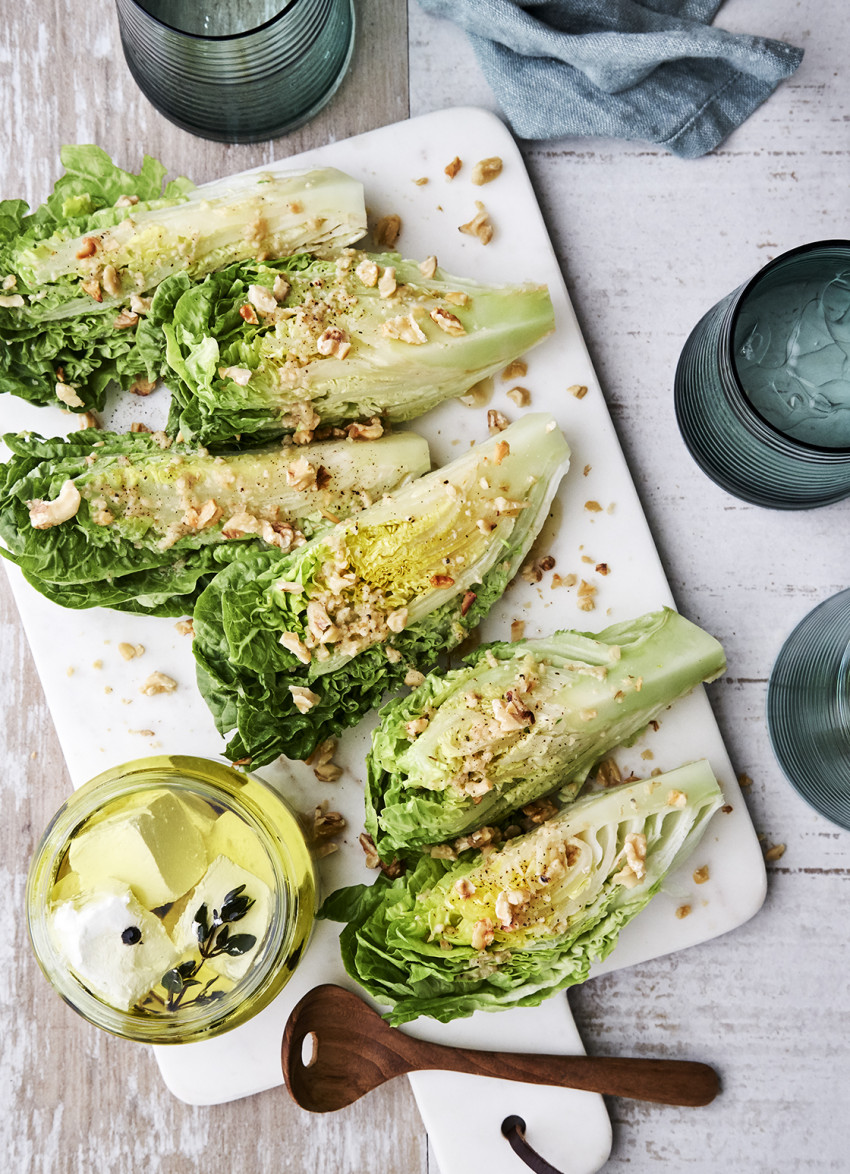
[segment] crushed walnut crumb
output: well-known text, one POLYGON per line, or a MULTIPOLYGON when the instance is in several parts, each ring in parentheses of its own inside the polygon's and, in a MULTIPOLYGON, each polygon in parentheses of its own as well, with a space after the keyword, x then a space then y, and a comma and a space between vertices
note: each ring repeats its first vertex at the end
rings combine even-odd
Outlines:
POLYGON ((445 165, 444 172, 448 180, 452 180, 459 172, 462 166, 462 160, 456 155, 446 167, 445 165))
POLYGON ((528 583, 538 583, 542 580, 543 574, 553 569, 556 565, 556 561, 554 557, 550 555, 546 555, 523 565, 521 569, 521 577, 528 583))
POLYGON ((676 909, 675 916, 679 919, 683 919, 690 915, 692 908, 690 904, 683 904, 676 909))
POLYGON ((487 420, 488 430, 491 436, 495 435, 509 427, 510 422, 506 416, 501 412, 495 409, 489 409, 487 415, 487 420))
POLYGON ((174 624, 174 628, 179 634, 184 635, 194 636, 194 626, 192 617, 178 621, 174 624))
POLYGON ((786 850, 786 846, 783 842, 778 844, 774 844, 765 851, 764 856, 765 861, 770 862, 774 862, 780 859, 784 854, 786 850))
POLYGON ((595 778, 598 785, 602 787, 610 787, 619 785, 622 781, 622 774, 616 762, 611 758, 605 758, 598 765, 595 778))
POLYGON ((603 508, 598 501, 592 499, 585 502, 584 506, 585 510, 592 513, 601 512, 603 508))
POLYGON ((475 201, 476 207, 476 214, 471 220, 459 226, 458 230, 462 233, 476 237, 484 245, 488 244, 493 238, 494 230, 484 204, 480 201, 475 201))
POLYGON ((586 396, 588 389, 585 385, 574 384, 567 388, 567 393, 580 400, 586 396))
POLYGON ((520 386, 515 386, 506 393, 508 399, 509 399, 519 407, 526 407, 530 405, 531 401, 531 393, 527 388, 520 386))
POLYGON ((401 218, 396 214, 389 214, 380 218, 373 229, 373 239, 378 247, 392 248, 398 240, 402 226, 401 218))
POLYGON ((472 183, 477 186, 482 186, 494 180, 501 174, 503 167, 503 163, 501 157, 489 157, 479 161, 474 166, 470 178, 472 183))
POLYGON ((511 642, 516 642, 522 640, 525 630, 525 621, 519 620, 513 620, 510 626, 510 638, 511 642))
POLYGON ((141 656, 145 654, 145 647, 140 644, 132 644, 128 642, 119 642, 118 647, 119 653, 125 661, 128 661, 141 656))
POLYGON ((700 885, 706 883, 709 879, 709 869, 708 865, 704 865, 694 870, 692 875, 694 883, 700 885))
POLYGON ((421 274, 426 280, 434 277, 437 267, 437 257, 434 255, 429 255, 426 259, 419 263, 418 267, 421 274))
POLYGON ((152 696, 160 694, 172 694, 178 687, 178 683, 174 679, 159 671, 155 671, 149 675, 140 688, 140 692, 147 696, 152 696))
POLYGON ((746 787, 752 785, 753 780, 747 773, 743 772, 737 776, 738 782, 741 787, 746 787))

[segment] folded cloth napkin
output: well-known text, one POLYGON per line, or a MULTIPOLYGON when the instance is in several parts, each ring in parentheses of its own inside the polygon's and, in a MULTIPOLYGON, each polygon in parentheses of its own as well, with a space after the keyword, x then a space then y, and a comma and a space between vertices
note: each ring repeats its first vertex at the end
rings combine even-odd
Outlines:
POLYGON ((791 75, 800 63, 804 51, 782 42, 709 27, 723 0, 419 0, 428 12, 454 20, 467 31, 485 76, 518 137, 532 139, 579 136, 601 136, 654 142, 682 157, 698 157, 714 148, 772 93, 781 80, 791 75))

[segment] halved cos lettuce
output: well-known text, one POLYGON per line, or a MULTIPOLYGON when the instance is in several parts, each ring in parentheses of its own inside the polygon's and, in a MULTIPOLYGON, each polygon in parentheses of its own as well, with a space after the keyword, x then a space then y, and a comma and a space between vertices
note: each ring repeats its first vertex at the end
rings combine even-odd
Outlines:
POLYGON ((382 873, 373 885, 339 890, 327 899, 319 916, 347 923, 339 938, 346 971, 381 1004, 392 1008, 386 1017, 396 1026, 424 1014, 444 1022, 480 1011, 537 1005, 550 995, 587 978, 591 963, 605 958, 615 946, 622 927, 641 911, 662 886, 666 875, 690 855, 724 798, 709 765, 703 760, 653 778, 585 796, 531 832, 508 841, 486 855, 466 853, 456 862, 423 855, 413 870, 392 882, 382 873))
POLYGON ((154 379, 165 369, 160 335, 145 328, 151 293, 168 275, 180 272, 195 278, 249 257, 281 257, 306 249, 323 250, 352 243, 365 233, 366 219, 362 184, 333 169, 287 171, 278 164, 195 188, 183 178, 163 186, 165 167, 147 156, 138 176, 119 169, 99 147, 63 147, 61 158, 67 170, 46 202, 29 216, 23 200, 0 201, 0 388, 37 403, 57 403, 76 411, 102 407, 106 386, 113 380, 126 387, 139 378, 154 379))
POLYGON ((426 267, 392 254, 369 255, 348 248, 334 259, 322 260, 303 256, 268 264, 246 263, 228 268, 195 285, 179 276, 164 284, 154 302, 149 325, 165 334, 173 397, 170 430, 209 444, 220 443, 236 435, 253 436, 291 432, 378 416, 397 423, 422 414, 448 398, 461 395, 544 338, 554 327, 553 308, 545 286, 487 286, 426 267))
POLYGON ((539 531, 569 460, 569 449, 552 417, 533 413, 446 466, 410 484, 288 555, 275 550, 249 551, 217 576, 197 601, 194 617, 198 683, 222 733, 237 731, 226 748, 230 758, 260 766, 282 753, 292 758, 307 758, 319 743, 356 723, 390 689, 400 686, 411 669, 424 670, 433 665, 439 653, 460 643, 501 595, 539 531))
POLYGON ((412 433, 391 434, 376 440, 332 440, 304 446, 275 446, 215 457, 199 447, 173 442, 162 433, 117 434, 88 429, 65 438, 43 439, 28 433, 4 438, 14 455, 0 470, 0 535, 8 547, 5 553, 40 592, 63 606, 82 608, 100 605, 164 615, 185 614, 210 575, 247 546, 290 550, 431 467, 427 441, 412 433))
POLYGON ((381 854, 389 858, 414 846, 450 840, 483 825, 497 823, 516 810, 558 789, 562 798, 574 798, 593 766, 615 747, 629 742, 668 706, 703 681, 715 678, 726 668, 723 649, 713 637, 668 608, 608 628, 597 634, 563 631, 544 638, 482 646, 466 658, 466 667, 446 673, 434 672, 411 694, 391 701, 382 712, 368 759, 366 825, 381 854))

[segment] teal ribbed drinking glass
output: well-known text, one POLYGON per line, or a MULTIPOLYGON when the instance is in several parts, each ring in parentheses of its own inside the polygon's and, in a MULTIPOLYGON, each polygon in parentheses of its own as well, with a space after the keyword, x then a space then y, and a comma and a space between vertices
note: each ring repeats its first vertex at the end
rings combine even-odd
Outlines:
POLYGON ((267 140, 291 131, 309 120, 332 98, 350 62, 354 33, 353 0, 218 0, 214 4, 193 0, 116 0, 123 53, 131 74, 146 97, 168 120, 198 136, 231 143, 267 140))
POLYGON ((843 828, 850 829, 850 588, 827 599, 807 615, 786 640, 771 671, 767 697, 767 723, 773 750, 784 773, 801 796, 817 811, 843 828))
POLYGON ((694 460, 709 477, 734 496, 767 508, 802 509, 825 505, 850 496, 850 242, 839 240, 806 244, 775 259, 747 283, 714 306, 695 327, 685 345, 675 374, 675 409, 680 432, 694 460))

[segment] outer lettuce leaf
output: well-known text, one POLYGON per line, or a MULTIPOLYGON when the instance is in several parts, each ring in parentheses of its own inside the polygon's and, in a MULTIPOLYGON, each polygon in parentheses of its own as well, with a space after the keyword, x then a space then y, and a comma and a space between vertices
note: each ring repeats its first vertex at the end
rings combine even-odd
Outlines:
POLYGON ((609 627, 597 634, 562 631, 546 638, 478 647, 466 660, 467 667, 445 673, 434 672, 410 695, 390 701, 374 734, 367 765, 366 826, 381 853, 389 858, 419 845, 454 839, 485 824, 497 824, 518 809, 559 789, 563 799, 575 797, 594 765, 617 746, 630 741, 677 698, 724 671, 725 659, 720 643, 669 608, 609 627), (418 734, 410 723, 425 718, 427 727, 418 734))
POLYGON ((194 619, 199 686, 223 734, 236 730, 226 749, 231 758, 261 765, 282 753, 294 758, 306 758, 320 742, 356 723, 390 689, 400 686, 411 667, 423 671, 432 666, 440 653, 460 643, 499 598, 540 529, 567 463, 569 450, 550 416, 532 414, 443 468, 420 479, 289 555, 273 551, 251 551, 220 573, 198 599, 194 619), (307 688, 313 696, 309 709, 299 712, 297 690, 307 688), (327 641, 316 634, 328 630, 327 641))
POLYGON ((30 214, 23 200, 0 201, 0 276, 12 284, 3 292, 14 301, 16 295, 24 301, 24 306, 0 305, 0 388, 39 404, 59 404, 55 390, 61 369, 63 381, 73 386, 83 403, 71 410, 102 409, 107 386, 114 380, 127 388, 138 378, 157 379, 164 367, 164 352, 139 354, 134 347, 133 330, 115 330, 116 304, 99 305, 86 294, 80 295, 78 278, 65 277, 46 285, 33 274, 33 256, 65 241, 108 228, 141 211, 185 202, 192 185, 183 178, 164 185, 165 167, 146 155, 138 175, 119 169, 99 146, 64 146, 60 157, 66 170, 43 205, 30 214), (138 200, 133 205, 114 206, 121 196, 138 200))
POLYGON ((144 318, 149 297, 166 277, 181 271, 196 279, 231 263, 260 255, 278 257, 302 250, 340 247, 362 236, 366 226, 362 185, 332 168, 292 172, 274 166, 195 188, 183 178, 163 186, 165 168, 147 156, 138 176, 121 170, 96 146, 64 148, 61 156, 67 170, 46 202, 30 216, 21 200, 0 204, 0 271, 4 287, 0 303, 0 388, 37 403, 63 403, 73 411, 102 408, 107 387, 113 381, 127 389, 139 379, 156 380, 165 370, 162 334, 148 330, 144 318), (57 397, 57 382, 67 385, 57 397))
POLYGON ((298 256, 279 263, 234 265, 193 286, 171 279, 161 290, 150 315, 151 328, 162 327, 173 388, 171 430, 213 445, 235 436, 266 435, 378 416, 397 422, 420 415, 449 397, 460 395, 544 338, 555 327, 551 302, 544 286, 489 287, 438 271, 426 279, 416 263, 393 255, 373 255, 347 250, 333 261, 298 256), (283 277, 289 290, 274 311, 251 314, 251 290, 258 285, 270 291, 283 277), (343 356, 323 353, 321 341, 328 327, 341 330, 351 349, 343 356), (414 313, 413 341, 402 341, 385 333, 414 313), (395 293, 382 295, 382 284, 366 284, 394 272, 395 293), (432 313, 450 329, 448 333, 431 317, 432 313), (239 382, 230 374, 234 369, 243 375, 239 382))
POLYGON ((620 929, 642 910, 662 886, 666 875, 690 855, 723 797, 708 764, 700 761, 654 778, 584 797, 532 832, 505 843, 487 856, 476 855, 452 862, 423 855, 413 870, 392 882, 382 875, 373 885, 342 889, 327 899, 318 916, 347 923, 339 938, 345 970, 381 1004, 391 1007, 386 1017, 396 1026, 424 1014, 444 1022, 475 1012, 536 1005, 552 994, 586 979, 592 962, 606 958, 616 944, 620 929))
POLYGON ((298 447, 276 447, 214 457, 194 446, 172 442, 161 434, 118 434, 88 429, 64 438, 43 439, 28 433, 4 438, 14 455, 0 470, 0 535, 8 547, 3 553, 21 567, 29 581, 43 594, 65 607, 105 606, 157 614, 184 614, 213 574, 239 549, 276 544, 285 549, 329 528, 335 520, 363 508, 362 493, 381 495, 431 468, 427 442, 411 433, 398 433, 372 441, 333 441, 298 447), (41 530, 31 524, 30 503, 54 500, 69 480, 82 497, 76 515, 60 524, 41 530), (200 522, 199 515, 211 501, 216 513, 200 522))

